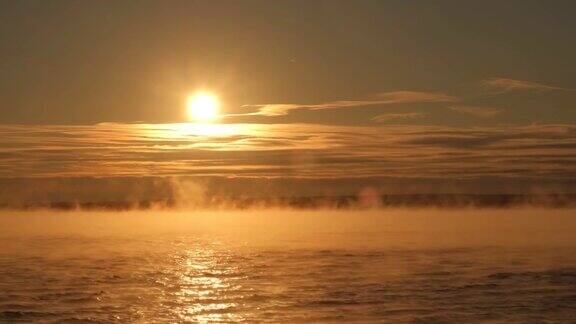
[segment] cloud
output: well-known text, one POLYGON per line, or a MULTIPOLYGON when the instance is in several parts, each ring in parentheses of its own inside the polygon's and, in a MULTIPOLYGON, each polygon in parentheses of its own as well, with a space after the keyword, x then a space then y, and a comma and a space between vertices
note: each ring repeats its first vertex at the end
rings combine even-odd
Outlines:
POLYGON ((427 115, 423 113, 417 112, 413 112, 411 113, 394 113, 382 114, 374 117, 372 120, 379 123, 397 120, 409 120, 420 119, 426 117, 427 115))
MULTIPOLYGON (((241 106, 244 108, 256 109, 252 112, 226 115, 226 117, 251 116, 283 116, 288 114, 293 110, 313 110, 336 109, 352 108, 379 105, 418 103, 453 103, 462 101, 460 98, 439 92, 413 91, 404 90, 400 91, 385 92, 379 93, 369 99, 345 100, 331 101, 312 104, 290 103, 251 104, 241 106)), ((516 91, 535 91, 539 92, 556 90, 569 91, 575 90, 528 81, 503 78, 490 78, 481 81, 481 86, 494 94, 499 94, 516 91)), ((500 113, 500 110, 486 107, 482 108, 470 106, 453 106, 451 109, 458 112, 482 118, 488 118, 493 117, 500 113)))
POLYGON ((515 91, 535 91, 539 92, 555 90, 559 90, 570 91, 570 89, 548 85, 543 84, 529 81, 519 80, 504 78, 491 78, 481 81, 481 86, 486 89, 499 93, 503 93, 515 91))
POLYGON ((459 113, 464 114, 470 115, 474 117, 481 118, 492 118, 502 113, 502 110, 490 107, 470 106, 450 106, 448 108, 459 113))
POLYGON ((417 125, 357 126, 338 126, 311 124, 242 124, 212 125, 207 129, 194 127, 187 124, 100 124, 91 126, 68 126, 48 125, 28 126, 0 125, 0 178, 127 177, 172 176, 279 179, 338 179, 344 177, 370 177, 466 179, 486 176, 508 178, 568 179, 576 177, 576 125, 501 126, 465 128, 417 125))
POLYGON ((437 92, 429 92, 407 91, 397 91, 393 92, 389 92, 381 93, 378 96, 384 99, 385 102, 389 104, 396 103, 414 103, 447 102, 454 102, 459 100, 456 97, 450 96, 446 94, 437 92))
POLYGON ((316 104, 295 104, 291 103, 271 104, 266 104, 244 105, 241 107, 250 108, 257 108, 256 112, 240 114, 230 114, 229 117, 238 116, 260 115, 265 116, 278 116, 287 115, 291 110, 302 109, 312 110, 335 109, 358 107, 366 106, 411 103, 425 103, 448 102, 456 102, 457 98, 441 93, 435 92, 401 91, 396 91, 392 92, 378 93, 375 99, 367 100, 347 100, 333 101, 316 104))

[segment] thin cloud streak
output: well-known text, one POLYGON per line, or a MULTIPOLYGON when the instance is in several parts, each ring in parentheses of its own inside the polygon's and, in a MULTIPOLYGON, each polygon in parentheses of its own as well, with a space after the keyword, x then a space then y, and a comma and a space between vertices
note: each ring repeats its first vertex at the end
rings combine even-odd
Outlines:
POLYGON ((515 91, 532 91, 541 92, 555 90, 572 91, 572 89, 563 88, 530 81, 520 80, 505 78, 491 78, 481 81, 481 86, 486 89, 498 93, 505 93, 515 91))
POLYGON ((450 106, 449 109, 456 112, 463 114, 469 115, 478 118, 485 118, 483 119, 493 118, 502 113, 502 110, 491 107, 475 106, 450 106))
POLYGON ((428 115, 423 113, 417 112, 414 112, 410 113, 394 113, 382 114, 374 117, 371 119, 375 122, 381 123, 386 122, 393 121, 412 120, 425 118, 428 115))
POLYGON ((244 108, 254 108, 258 110, 255 112, 240 114, 230 114, 226 117, 243 116, 253 116, 257 115, 266 116, 280 116, 287 115, 290 111, 298 109, 316 110, 331 109, 335 109, 381 105, 412 103, 427 103, 450 102, 456 102, 458 99, 443 93, 433 92, 404 91, 389 92, 379 93, 376 99, 366 100, 347 100, 333 101, 316 104, 296 104, 290 103, 243 105, 244 108))
POLYGON ((378 94, 378 96, 382 98, 390 104, 393 103, 420 103, 443 102, 454 102, 459 100, 457 98, 443 93, 437 92, 429 92, 407 91, 397 91, 393 92, 387 92, 378 94))

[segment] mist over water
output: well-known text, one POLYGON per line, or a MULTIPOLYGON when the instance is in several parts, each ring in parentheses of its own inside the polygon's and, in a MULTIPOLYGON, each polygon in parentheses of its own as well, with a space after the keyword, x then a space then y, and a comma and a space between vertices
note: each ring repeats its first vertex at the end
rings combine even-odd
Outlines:
POLYGON ((373 321, 378 320, 405 321, 567 321, 576 316, 576 247, 574 210, 568 209, 433 209, 429 208, 352 211, 324 210, 308 211, 280 210, 208 211, 59 212, 55 211, 1 212, 0 220, 0 322, 83 320, 102 322, 167 321, 373 321))

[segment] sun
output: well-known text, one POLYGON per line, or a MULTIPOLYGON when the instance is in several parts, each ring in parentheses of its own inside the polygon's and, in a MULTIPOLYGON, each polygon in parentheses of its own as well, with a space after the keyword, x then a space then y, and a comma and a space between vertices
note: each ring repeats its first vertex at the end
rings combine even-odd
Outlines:
POLYGON ((219 100, 217 96, 209 92, 199 92, 188 97, 186 104, 187 112, 190 119, 198 123, 211 123, 217 121, 220 117, 220 104, 219 100))

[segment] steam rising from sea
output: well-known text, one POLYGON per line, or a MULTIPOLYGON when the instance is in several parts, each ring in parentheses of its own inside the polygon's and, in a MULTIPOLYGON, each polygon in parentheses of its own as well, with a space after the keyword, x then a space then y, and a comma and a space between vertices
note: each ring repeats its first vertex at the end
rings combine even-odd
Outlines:
POLYGON ((525 206, 555 208, 576 208, 576 195, 564 188, 552 187, 533 188, 522 192, 482 193, 442 188, 435 190, 431 187, 414 190, 408 192, 384 190, 384 186, 370 183, 356 186, 343 186, 335 181, 334 186, 342 187, 342 193, 318 190, 308 191, 309 183, 302 180, 288 179, 267 182, 263 180, 199 178, 176 177, 160 178, 121 178, 85 179, 81 178, 47 179, 26 179, 0 180, 0 208, 7 209, 112 210, 119 211, 149 209, 160 210, 221 209, 355 209, 411 207, 426 208, 435 207, 460 208, 464 207, 479 208, 487 208, 520 207, 525 206))

